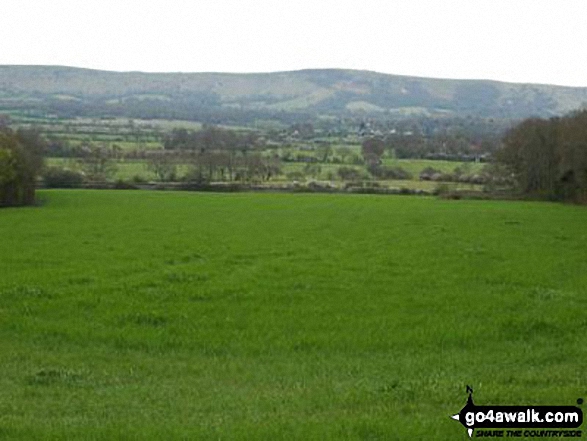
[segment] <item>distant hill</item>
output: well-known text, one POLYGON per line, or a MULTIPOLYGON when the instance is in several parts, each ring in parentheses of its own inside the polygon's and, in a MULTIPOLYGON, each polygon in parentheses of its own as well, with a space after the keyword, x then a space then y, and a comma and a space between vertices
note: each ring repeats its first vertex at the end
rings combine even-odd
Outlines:
POLYGON ((11 110, 51 113, 64 116, 120 116, 154 118, 176 118, 209 121, 235 120, 251 118, 282 119, 292 116, 305 117, 311 116, 378 115, 386 117, 400 117, 405 115, 452 116, 474 116, 504 118, 517 118, 560 115, 587 105, 587 89, 546 85, 505 83, 496 81, 435 79, 392 75, 363 71, 332 69, 253 74, 207 73, 168 73, 114 72, 64 67, 39 66, 0 66, 0 112, 11 110))

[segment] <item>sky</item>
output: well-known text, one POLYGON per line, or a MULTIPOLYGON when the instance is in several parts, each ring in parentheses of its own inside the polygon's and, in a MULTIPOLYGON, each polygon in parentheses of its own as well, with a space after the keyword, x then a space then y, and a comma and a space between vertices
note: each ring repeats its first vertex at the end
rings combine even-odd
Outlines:
POLYGON ((384 73, 442 78, 489 79, 514 82, 553 84, 587 87, 587 2, 583 0, 361 0, 194 0, 190 1, 178 0, 2 0, 0 4, 0 64, 61 65, 120 71, 175 72, 268 72, 316 68, 337 68, 370 70, 384 73))

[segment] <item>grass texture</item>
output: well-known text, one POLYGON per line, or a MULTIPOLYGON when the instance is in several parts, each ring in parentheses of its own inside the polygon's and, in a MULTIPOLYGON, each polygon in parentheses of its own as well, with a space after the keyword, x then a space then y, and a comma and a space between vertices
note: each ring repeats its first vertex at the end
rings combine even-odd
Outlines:
POLYGON ((463 427, 449 418, 466 404, 465 384, 473 385, 477 404, 520 405, 572 405, 587 394, 587 287, 587 211, 582 207, 527 202, 449 201, 420 197, 305 194, 207 194, 172 192, 71 190, 41 192, 41 207, 0 209, 0 439, 190 439, 251 440, 260 439, 339 440, 468 439, 463 427))

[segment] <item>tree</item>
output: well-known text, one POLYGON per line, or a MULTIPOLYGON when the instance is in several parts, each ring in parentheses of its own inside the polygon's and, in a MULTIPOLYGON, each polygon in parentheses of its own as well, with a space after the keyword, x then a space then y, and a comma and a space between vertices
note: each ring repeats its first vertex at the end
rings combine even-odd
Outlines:
POLYGON ((43 179, 44 183, 47 188, 76 188, 81 186, 83 182, 83 175, 80 171, 71 170, 59 167, 46 167, 43 172, 43 179))
POLYGON ((555 120, 548 121, 540 119, 528 119, 509 131, 504 138, 503 148, 498 152, 497 157, 499 161, 504 163, 515 177, 519 190, 524 193, 547 196, 554 194, 555 181, 557 177, 556 124, 555 120))
POLYGON ((192 137, 190 133, 184 128, 174 128, 169 134, 165 136, 163 145, 165 150, 180 149, 184 150, 191 149, 196 149, 192 142, 192 137))
POLYGON ((368 138, 363 141, 362 146, 362 154, 365 161, 367 163, 370 165, 375 165, 380 164, 382 156, 385 150, 385 144, 382 139, 376 138, 368 138))
POLYGON ((275 157, 273 158, 264 158, 257 154, 244 159, 247 167, 246 173, 248 180, 253 180, 257 178, 266 181, 270 180, 274 176, 280 173, 279 159, 275 157))
POLYGON ((324 145, 320 145, 317 149, 317 152, 318 160, 323 163, 327 163, 329 158, 333 153, 333 151, 332 147, 328 144, 322 144, 324 145))
POLYGON ((361 172, 355 168, 349 167, 342 167, 338 168, 337 173, 340 178, 345 181, 357 181, 361 180, 362 176, 361 177, 361 172))
POLYGON ((168 181, 172 181, 176 178, 177 170, 177 164, 175 158, 174 158, 166 152, 165 151, 161 152, 155 152, 149 156, 148 164, 148 168, 156 175, 159 180, 164 182, 168 181))
POLYGON ((314 179, 317 179, 321 172, 321 166, 317 164, 308 163, 304 166, 303 171, 304 175, 309 176, 314 179))
POLYGON ((84 171, 91 180, 101 181, 108 179, 116 170, 116 165, 112 158, 112 152, 104 145, 97 146, 95 145, 87 144, 82 147, 82 156, 80 159, 80 163, 84 171))
POLYGON ((575 200, 587 199, 587 110, 570 114, 562 118, 540 119, 528 119, 511 129, 504 138, 502 147, 496 154, 496 158, 511 174, 522 193, 554 199, 575 200))
POLYGON ((14 132, 5 127, 0 130, 0 206, 31 205, 35 200, 35 193, 36 181, 43 165, 42 154, 44 144, 38 132, 33 130, 14 132))

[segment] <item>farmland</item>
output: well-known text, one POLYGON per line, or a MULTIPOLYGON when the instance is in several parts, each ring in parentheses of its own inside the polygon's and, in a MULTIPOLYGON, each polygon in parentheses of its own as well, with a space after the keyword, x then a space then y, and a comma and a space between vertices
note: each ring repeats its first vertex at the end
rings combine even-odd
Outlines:
POLYGON ((381 170, 396 170, 389 176, 378 176, 362 150, 362 143, 367 137, 352 133, 326 137, 323 130, 312 131, 312 135, 300 136, 295 125, 290 127, 283 126, 278 130, 261 129, 232 126, 207 126, 191 121, 177 121, 110 118, 74 118, 32 117, 14 113, 9 118, 14 128, 38 130, 45 141, 45 164, 59 170, 69 170, 83 175, 86 183, 122 182, 131 185, 149 182, 193 181, 253 183, 279 187, 285 184, 318 182, 331 187, 343 188, 347 185, 416 190, 435 192, 438 187, 450 182, 449 189, 481 190, 488 177, 484 163, 468 161, 413 158, 397 158, 393 147, 389 146, 376 162, 381 170), (204 146, 168 145, 178 131, 202 137, 210 133, 217 138, 204 146), (157 174, 153 165, 167 158, 167 169, 172 170, 165 177, 157 174), (254 169, 256 163, 272 169, 270 180, 254 169), (226 176, 223 169, 233 167, 232 163, 241 165, 237 176, 226 176), (252 139, 243 150, 238 148, 238 138, 248 136, 252 139), (422 180, 421 175, 426 169, 433 170, 429 175, 436 173, 435 179, 422 180), (99 172, 94 167, 100 160, 105 168, 99 172), (222 140, 222 136, 232 137, 228 144, 222 140), (208 170, 208 175, 202 175, 202 169, 208 170))
POLYGON ((465 384, 474 385, 476 402, 497 404, 572 405, 585 394, 587 278, 585 207, 529 202, 449 201, 423 197, 384 197, 363 195, 241 194, 129 191, 47 190, 38 192, 43 206, 0 210, 0 370, 0 437, 15 439, 466 439, 463 427, 448 418, 465 404, 465 384))
MULTIPOLYGON (((444 117, 432 120, 420 117, 396 116, 389 119, 374 118, 368 114, 349 114, 343 118, 301 116, 281 121, 278 117, 265 119, 260 116, 244 123, 218 117, 211 125, 206 118, 198 120, 195 113, 191 120, 150 117, 133 117, 131 113, 101 113, 87 115, 79 109, 64 114, 47 108, 34 110, 22 108, 9 99, 0 106, 0 125, 40 133, 44 143, 43 150, 47 165, 54 167, 43 172, 39 182, 51 187, 102 186, 116 183, 126 187, 147 183, 167 183, 192 185, 226 183, 243 187, 253 185, 267 187, 299 186, 309 190, 339 188, 369 189, 437 193, 441 191, 495 189, 495 181, 501 186, 503 179, 484 166, 499 143, 500 134, 514 122, 508 119, 444 117), (380 147, 368 149, 369 142, 379 143, 380 147)), ((60 95, 59 103, 77 102, 74 98, 60 95)), ((142 97, 135 104, 148 104, 142 97)))
MULTIPOLYGON (((462 166, 462 163, 450 161, 436 161, 412 159, 405 160, 387 160, 386 164, 402 168, 412 173, 412 178, 407 180, 394 180, 380 181, 381 185, 391 188, 401 188, 420 189, 432 192, 438 187, 439 183, 432 181, 420 181, 417 176, 427 167, 433 167, 449 173, 457 167, 462 166)), ((159 180, 154 172, 150 169, 148 160, 122 160, 115 163, 111 180, 115 181, 136 182, 151 182, 159 180)), ((302 180, 311 178, 304 173, 306 165, 302 163, 288 163, 282 165, 280 175, 272 179, 271 184, 288 183, 292 174, 299 174, 302 180)), ((327 181, 340 188, 344 183, 337 174, 337 170, 342 166, 337 164, 319 165, 318 172, 313 177, 319 181, 327 181)), ((48 166, 62 167, 73 170, 83 170, 82 164, 74 158, 48 158, 46 162, 48 166)), ((468 183, 450 183, 451 188, 480 190, 482 186, 468 183)), ((178 168, 178 179, 184 179, 190 169, 188 164, 180 164, 178 168)), ((482 164, 472 164, 472 170, 482 170, 482 164)))

